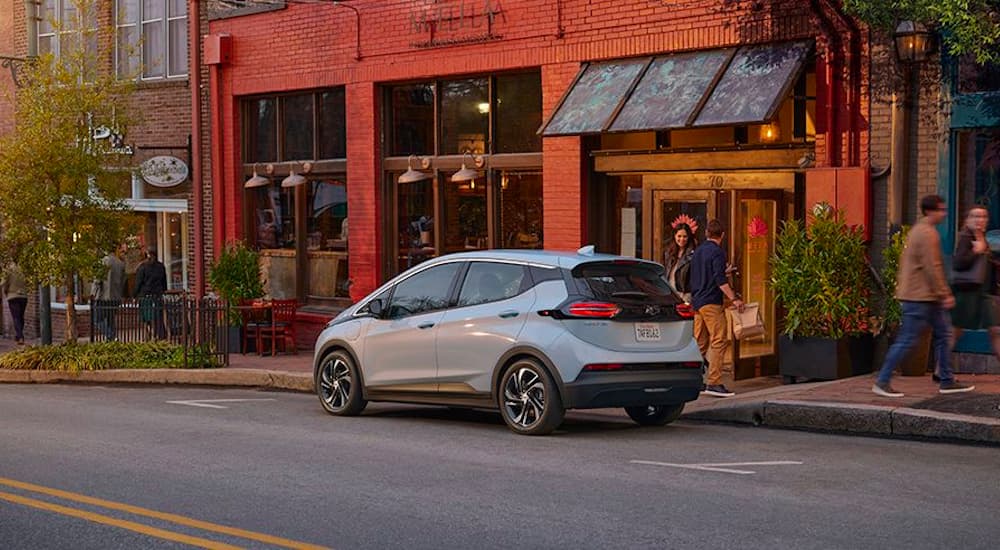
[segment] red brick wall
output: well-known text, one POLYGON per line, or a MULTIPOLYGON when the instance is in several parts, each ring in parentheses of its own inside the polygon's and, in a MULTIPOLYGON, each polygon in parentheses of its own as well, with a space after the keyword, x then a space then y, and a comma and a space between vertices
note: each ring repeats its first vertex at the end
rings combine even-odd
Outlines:
MULTIPOLYGON (((15 0, 0 0, 0 55, 12 56, 16 54, 14 35, 15 12, 14 7, 15 0)), ((8 70, 0 70, 0 137, 13 129, 14 116, 12 100, 13 84, 8 70)))
MULTIPOLYGON (((584 61, 814 37, 821 32, 808 2, 798 0, 710 3, 677 3, 652 0, 565 0, 561 1, 505 0, 493 23, 493 33, 503 39, 471 44, 426 46, 431 32, 414 29, 414 20, 437 8, 457 16, 461 4, 468 13, 481 11, 485 2, 444 0, 434 3, 399 0, 353 4, 361 11, 360 61, 355 61, 355 15, 351 10, 329 4, 290 4, 283 10, 214 21, 210 25, 212 33, 230 33, 234 41, 234 59, 224 70, 226 86, 221 99, 224 114, 235 119, 239 96, 347 85, 349 182, 352 297, 359 298, 379 281, 381 212, 377 209, 380 184, 377 89, 382 83, 542 67, 544 113, 550 113, 584 61)), ((572 249, 580 246, 585 228, 581 205, 587 159, 579 137, 545 138, 543 148, 545 243, 547 248, 572 249)), ((235 121, 228 121, 212 135, 226 143, 224 185, 230 188, 242 183, 235 121)), ((442 23, 434 38, 442 42, 485 34, 487 21, 481 18, 442 23)), ((243 230, 229 219, 241 217, 237 193, 225 208, 227 236, 240 236, 243 230)), ((867 136, 861 136, 862 159, 867 159, 867 136)), ((817 158, 823 158, 825 139, 817 141, 817 158)), ((867 97, 858 98, 862 113, 867 110, 867 97)), ((847 139, 841 139, 842 156, 847 159, 847 139)))

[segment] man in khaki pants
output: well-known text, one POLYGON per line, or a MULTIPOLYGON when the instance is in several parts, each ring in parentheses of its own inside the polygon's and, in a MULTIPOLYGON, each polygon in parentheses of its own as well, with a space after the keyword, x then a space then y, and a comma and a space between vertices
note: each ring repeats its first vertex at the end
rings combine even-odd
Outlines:
POLYGON ((722 380, 722 368, 726 343, 727 322, 723 304, 723 297, 729 298, 737 309, 742 312, 744 307, 743 302, 729 285, 726 272, 726 255, 721 245, 724 235, 722 223, 714 218, 707 223, 707 240, 695 250, 691 263, 691 278, 692 304, 695 311, 694 328, 695 336, 702 354, 707 359, 708 367, 703 393, 717 397, 729 397, 736 395, 726 388, 722 380))

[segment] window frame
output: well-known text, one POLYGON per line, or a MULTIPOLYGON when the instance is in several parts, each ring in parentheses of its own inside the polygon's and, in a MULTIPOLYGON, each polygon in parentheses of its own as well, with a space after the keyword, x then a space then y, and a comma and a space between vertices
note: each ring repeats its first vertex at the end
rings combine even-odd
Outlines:
MULTIPOLYGON (((68 21, 63 20, 63 13, 67 4, 71 4, 73 0, 41 0, 38 4, 38 8, 41 14, 35 21, 35 47, 41 50, 42 39, 51 39, 49 51, 55 59, 62 61, 63 52, 62 47, 64 36, 76 35, 81 48, 86 48, 88 44, 88 36, 98 36, 100 26, 99 21, 98 4, 93 5, 93 26, 87 27, 83 18, 77 6, 73 5, 75 15, 68 21), (50 1, 53 8, 52 25, 49 32, 42 32, 42 25, 49 21, 45 17, 45 6, 50 1), (81 23, 80 28, 75 25, 81 23)), ((97 54, 98 49, 92 53, 97 54)))
MULTIPOLYGON (((162 16, 154 19, 146 19, 144 7, 144 0, 136 0, 137 12, 135 22, 122 23, 120 19, 123 13, 122 0, 115 0, 114 4, 115 42, 114 71, 118 78, 133 77, 123 73, 119 62, 121 57, 119 36, 123 28, 131 28, 136 30, 136 42, 129 46, 138 49, 137 56, 139 64, 139 70, 134 79, 144 82, 179 80, 187 79, 189 75, 188 65, 185 61, 183 73, 171 73, 170 30, 170 22, 185 20, 184 29, 185 57, 191 56, 187 46, 189 40, 186 22, 188 18, 187 5, 185 1, 183 16, 170 16, 171 0, 155 0, 163 5, 162 16), (151 66, 145 55, 144 47, 140 46, 139 42, 144 40, 144 30, 147 24, 152 24, 160 21, 163 30, 162 51, 162 74, 147 76, 146 69, 151 66)), ((66 2, 71 0, 53 0, 60 2, 66 2)))
POLYGON ((491 259, 477 259, 469 261, 464 273, 461 278, 461 282, 456 289, 454 309, 459 309, 499 303, 508 300, 519 297, 529 290, 534 286, 533 279, 530 273, 529 266, 523 263, 499 261, 491 259), (522 275, 520 283, 516 293, 502 298, 475 303, 467 304, 461 304, 462 293, 473 269, 476 264, 488 264, 511 265, 517 266, 521 268, 522 275))
MULTIPOLYGON (((388 321, 395 321, 426 314, 446 311, 455 308, 455 303, 460 283, 464 279, 469 267, 469 262, 465 260, 455 260, 435 263, 417 271, 392 284, 391 292, 385 307, 385 315, 381 318, 388 321), (447 301, 443 307, 424 310, 399 316, 391 316, 393 301, 396 297, 399 286, 411 280, 415 277, 426 273, 434 269, 457 264, 457 269, 453 275, 446 294, 447 301)), ((363 308, 372 301, 368 301, 363 308)))

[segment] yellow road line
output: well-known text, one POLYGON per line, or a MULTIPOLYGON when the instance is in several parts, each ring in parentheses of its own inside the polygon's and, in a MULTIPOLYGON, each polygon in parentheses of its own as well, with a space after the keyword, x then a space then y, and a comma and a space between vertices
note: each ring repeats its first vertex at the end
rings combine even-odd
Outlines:
POLYGON ((212 523, 174 514, 162 512, 70 492, 0 477, 0 484, 24 490, 48 495, 68 500, 115 510, 166 521, 198 529, 247 539, 297 550, 327 550, 326 547, 319 546, 232 527, 212 523))
POLYGON ((0 491, 0 498, 15 503, 86 520, 96 523, 109 525, 137 532, 149 536, 186 544, 212 550, 239 550, 239 547, 217 542, 210 540, 156 528, 137 523, 77 509, 63 506, 0 491))

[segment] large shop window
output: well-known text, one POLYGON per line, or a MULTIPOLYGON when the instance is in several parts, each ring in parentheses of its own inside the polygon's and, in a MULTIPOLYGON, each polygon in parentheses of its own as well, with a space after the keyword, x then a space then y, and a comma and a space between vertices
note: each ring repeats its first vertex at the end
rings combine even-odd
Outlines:
POLYGON ((124 78, 140 77, 144 80, 149 80, 187 76, 188 53, 187 48, 187 0, 116 0, 117 37, 116 42, 117 53, 116 58, 117 75, 124 78))
POLYGON ((267 174, 260 163, 270 164, 276 168, 267 185, 246 189, 244 222, 249 241, 260 251, 267 290, 271 298, 298 299, 316 305, 323 305, 329 300, 348 296, 348 205, 347 200, 345 98, 344 89, 340 87, 316 92, 249 98, 243 101, 244 129, 244 179, 249 179, 256 167, 258 174, 267 174), (314 168, 306 175, 306 183, 289 187, 281 186, 289 171, 301 172, 305 162, 310 162, 314 168))
POLYGON ((491 248, 542 248, 542 205, 541 140, 536 132, 542 121, 540 73, 536 71, 393 86, 385 90, 386 135, 390 137, 386 165, 386 209, 394 214, 386 215, 386 277, 441 254, 491 248), (423 180, 398 182, 403 169, 410 166, 407 156, 416 155, 431 163, 423 180), (477 169, 477 177, 456 182, 451 179, 461 166, 477 169))
POLYGON ((1000 229, 1000 128, 986 128, 957 132, 956 171, 961 211, 954 224, 960 229, 964 223, 965 213, 974 205, 984 205, 989 212, 989 230, 1000 229))

